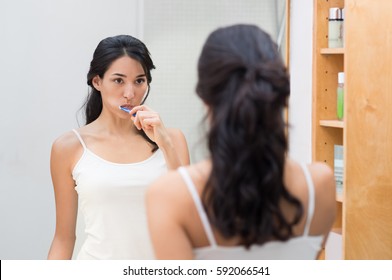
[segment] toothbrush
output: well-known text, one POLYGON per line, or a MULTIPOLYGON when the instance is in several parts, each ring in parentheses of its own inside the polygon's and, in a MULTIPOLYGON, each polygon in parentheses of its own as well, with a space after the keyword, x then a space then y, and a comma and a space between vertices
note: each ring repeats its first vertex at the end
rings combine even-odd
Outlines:
MULTIPOLYGON (((124 111, 128 113, 131 111, 131 110, 125 107, 119 106, 119 109, 124 111)), ((136 113, 134 113, 133 116, 134 118, 136 115, 136 113)))

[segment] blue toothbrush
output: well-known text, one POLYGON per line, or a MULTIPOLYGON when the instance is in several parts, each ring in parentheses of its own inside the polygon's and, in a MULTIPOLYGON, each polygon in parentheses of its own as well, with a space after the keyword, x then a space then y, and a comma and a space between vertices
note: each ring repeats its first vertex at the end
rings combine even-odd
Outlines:
MULTIPOLYGON (((125 107, 119 106, 119 110, 120 109, 128 113, 131 111, 131 110, 125 107)), ((133 115, 135 118, 136 114, 136 113, 134 113, 133 115)))

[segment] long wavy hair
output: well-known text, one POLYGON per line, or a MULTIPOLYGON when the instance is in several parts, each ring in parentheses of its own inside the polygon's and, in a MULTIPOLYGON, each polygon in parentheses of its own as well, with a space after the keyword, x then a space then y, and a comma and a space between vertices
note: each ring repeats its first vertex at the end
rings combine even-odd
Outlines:
MULTIPOLYGON (((119 35, 117 36, 109 37, 102 40, 95 49, 90 65, 89 71, 87 75, 87 84, 91 87, 85 102, 82 107, 83 109, 84 107, 86 124, 89 124, 98 118, 102 111, 102 99, 100 91, 94 88, 92 81, 95 76, 103 77, 105 73, 114 61, 122 57, 127 56, 138 61, 141 65, 146 75, 148 86, 148 90, 142 104, 145 102, 149 94, 150 88, 150 84, 152 81, 151 70, 155 68, 149 52, 145 44, 136 38, 129 35, 119 35)), ((143 129, 137 132, 142 135, 153 147, 152 152, 158 149, 157 144, 150 139, 144 132, 143 129)))
POLYGON ((303 207, 300 201, 288 192, 283 182, 284 169, 287 146, 285 131, 284 111, 290 91, 289 76, 278 51, 277 46, 272 40, 269 35, 255 25, 235 25, 217 29, 207 38, 198 61, 198 82, 195 91, 208 107, 208 117, 210 128, 207 136, 212 165, 212 170, 202 195, 202 201, 212 224, 227 238, 239 236, 243 245, 248 248, 253 244, 262 244, 270 240, 286 240, 293 236, 293 226, 299 222, 303 214, 303 207), (294 206, 295 211, 294 220, 287 220, 281 208, 282 199, 294 206))

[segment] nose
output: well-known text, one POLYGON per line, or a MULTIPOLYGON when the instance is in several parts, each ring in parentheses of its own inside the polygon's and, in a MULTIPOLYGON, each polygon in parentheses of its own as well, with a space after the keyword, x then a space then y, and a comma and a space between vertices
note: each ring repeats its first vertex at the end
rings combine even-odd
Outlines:
POLYGON ((134 96, 134 89, 132 85, 133 84, 126 84, 124 88, 123 97, 128 100, 132 99, 134 96))

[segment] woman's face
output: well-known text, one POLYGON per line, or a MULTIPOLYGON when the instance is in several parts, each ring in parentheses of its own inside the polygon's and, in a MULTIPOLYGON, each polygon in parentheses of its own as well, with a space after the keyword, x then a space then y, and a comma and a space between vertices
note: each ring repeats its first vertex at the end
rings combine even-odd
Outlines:
POLYGON ((108 110, 125 117, 129 117, 126 112, 120 111, 119 106, 124 106, 131 109, 135 106, 140 105, 148 88, 147 77, 141 64, 136 60, 127 56, 120 57, 112 63, 102 78, 96 76, 93 80, 93 84, 96 89, 101 92, 103 106, 103 110, 108 110))

